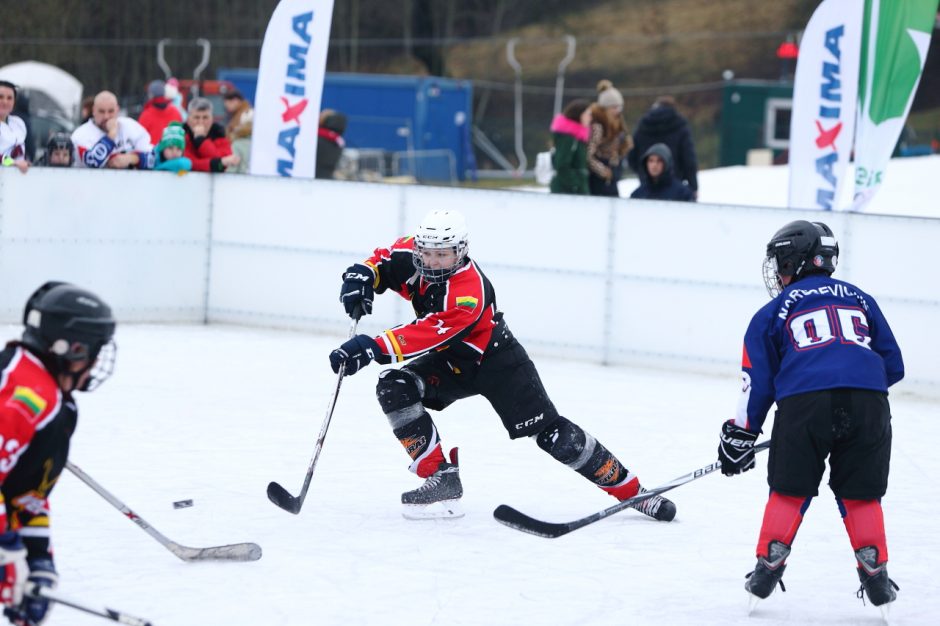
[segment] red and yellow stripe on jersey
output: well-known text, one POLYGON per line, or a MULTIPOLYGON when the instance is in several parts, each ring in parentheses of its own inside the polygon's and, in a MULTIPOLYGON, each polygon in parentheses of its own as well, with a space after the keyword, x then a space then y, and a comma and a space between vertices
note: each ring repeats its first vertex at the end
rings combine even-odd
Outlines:
POLYGON ((431 285, 418 277, 412 261, 413 237, 398 239, 390 248, 377 250, 366 262, 376 273, 376 293, 391 289, 411 301, 419 318, 411 322, 387 330, 375 338, 383 352, 394 362, 400 362, 433 350, 456 349, 464 356, 481 357, 488 344, 494 328, 495 306, 492 287, 472 259, 458 270, 442 285, 431 285))

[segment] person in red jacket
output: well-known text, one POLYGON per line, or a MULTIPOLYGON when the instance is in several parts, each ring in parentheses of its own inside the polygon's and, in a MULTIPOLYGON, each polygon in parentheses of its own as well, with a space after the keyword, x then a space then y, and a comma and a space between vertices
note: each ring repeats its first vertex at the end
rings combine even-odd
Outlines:
POLYGON ((154 80, 148 86, 147 91, 149 99, 144 105, 138 121, 149 133, 152 145, 156 146, 161 141, 163 130, 172 122, 182 122, 182 117, 179 111, 165 95, 165 83, 161 80, 154 80))
POLYGON ((192 161, 192 171, 197 171, 215 173, 225 171, 227 167, 237 165, 241 158, 234 154, 229 141, 226 137, 225 128, 220 124, 213 121, 213 111, 212 104, 207 98, 197 97, 192 100, 187 107, 188 115, 184 128, 186 135, 186 143, 184 155, 192 161))

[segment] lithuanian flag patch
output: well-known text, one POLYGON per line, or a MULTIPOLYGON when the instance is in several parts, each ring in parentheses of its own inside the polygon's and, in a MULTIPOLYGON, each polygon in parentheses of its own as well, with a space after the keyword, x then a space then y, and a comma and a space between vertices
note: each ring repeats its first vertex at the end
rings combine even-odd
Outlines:
POLYGON ((477 307, 478 303, 478 299, 471 296, 460 296, 456 298, 456 306, 464 306, 473 309, 477 307))
POLYGON ((15 402, 22 406, 34 417, 39 415, 47 408, 47 402, 29 387, 21 386, 16 386, 10 400, 11 403, 15 402))

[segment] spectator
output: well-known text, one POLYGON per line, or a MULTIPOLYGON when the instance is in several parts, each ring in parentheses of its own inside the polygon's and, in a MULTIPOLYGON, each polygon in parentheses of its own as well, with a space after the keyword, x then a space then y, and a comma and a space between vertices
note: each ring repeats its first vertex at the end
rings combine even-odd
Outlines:
POLYGON ((187 117, 187 112, 182 103, 183 98, 179 90, 179 81, 175 77, 167 78, 164 89, 164 94, 166 98, 170 100, 181 116, 182 121, 185 121, 187 117))
POLYGON ((81 104, 81 109, 80 116, 81 124, 83 124, 92 118, 92 114, 94 98, 95 97, 89 96, 82 99, 81 104))
POLYGON ((235 173, 247 173, 249 168, 251 144, 251 137, 253 126, 253 110, 250 104, 237 89, 227 92, 223 97, 223 106, 227 114, 226 137, 231 145, 233 154, 239 156, 239 163, 230 167, 225 171, 235 173))
POLYGON ((26 128, 25 150, 24 154, 26 161, 31 163, 35 161, 36 157, 36 138, 33 129, 30 111, 30 102, 28 92, 18 90, 14 104, 12 114, 17 116, 23 121, 26 128))
POLYGON ((74 160, 74 146, 68 134, 63 132, 56 132, 50 138, 46 146, 45 152, 37 163, 39 165, 54 167, 72 167, 74 160))
POLYGON ((629 165, 642 178, 645 174, 644 169, 638 162, 654 143, 666 143, 674 157, 674 171, 676 178, 690 187, 693 193, 693 198, 697 198, 698 192, 697 170, 698 168, 695 150, 687 120, 675 110, 675 99, 670 96, 659 96, 651 108, 641 119, 633 135, 634 145, 628 156, 629 165))
POLYGON ((628 132, 622 115, 623 109, 623 97, 609 80, 602 80, 597 85, 598 97, 597 103, 592 106, 592 116, 591 133, 587 151, 587 159, 589 170, 589 187, 591 195, 618 197, 619 193, 617 184, 622 175, 624 158, 632 145, 632 139, 628 132))
POLYGON ((587 146, 589 135, 588 127, 592 122, 590 103, 583 99, 576 99, 569 103, 561 114, 556 115, 551 124, 551 131, 553 135, 554 151, 552 155, 552 164, 556 172, 550 183, 550 193, 576 194, 589 195, 587 160, 587 146))
POLYGON ((147 130, 136 121, 128 117, 119 115, 118 101, 115 95, 108 91, 102 91, 95 96, 93 103, 92 118, 73 131, 71 138, 76 150, 77 163, 90 168, 137 169, 150 169, 152 165, 152 147, 147 130))
POLYGON ((148 98, 138 119, 139 123, 148 131, 151 143, 155 145, 160 142, 165 128, 172 122, 182 122, 182 116, 179 111, 165 95, 165 83, 160 80, 154 80, 148 86, 147 90, 148 98))
POLYGON ((20 117, 12 114, 16 102, 17 92, 15 84, 0 79, 0 166, 14 166, 24 173, 28 170, 29 166, 25 153, 25 143, 27 135, 26 125, 20 117))
POLYGON ((642 163, 644 175, 640 177, 641 185, 631 194, 631 198, 686 201, 694 201, 693 193, 690 188, 676 180, 672 171, 672 156, 668 146, 662 143, 657 143, 650 147, 643 156, 642 163))
POLYGON ((342 136, 346 129, 347 119, 345 115, 330 109, 326 109, 321 112, 319 119, 316 160, 316 170, 315 177, 319 179, 333 179, 337 164, 342 154, 345 142, 342 136))
POLYGON ((251 105, 244 98, 240 91, 236 90, 228 91, 223 97, 223 106, 226 112, 226 137, 232 142, 235 129, 242 125, 245 121, 243 118, 247 115, 248 120, 252 119, 253 115, 251 105))
POLYGON ((185 133, 182 123, 173 121, 165 128, 155 150, 155 165, 153 169, 178 172, 190 171, 192 167, 192 161, 184 156, 185 146, 185 133))
POLYGON ((184 128, 186 137, 185 154, 192 162, 192 170, 213 173, 224 172, 228 167, 240 164, 240 158, 232 153, 232 148, 225 134, 225 130, 222 125, 214 122, 212 103, 207 98, 197 97, 190 101, 188 108, 188 115, 184 128))

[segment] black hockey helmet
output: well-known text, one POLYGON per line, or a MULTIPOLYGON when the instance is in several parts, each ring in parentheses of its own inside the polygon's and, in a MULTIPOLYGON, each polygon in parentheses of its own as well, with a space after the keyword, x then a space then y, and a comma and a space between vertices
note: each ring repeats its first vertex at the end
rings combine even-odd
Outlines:
POLYGON ((770 294, 773 298, 782 291, 784 286, 780 279, 781 275, 791 277, 791 283, 811 274, 820 273, 831 275, 834 271, 838 262, 839 247, 831 229, 825 223, 797 220, 786 225, 775 233, 767 245, 763 269, 764 280, 770 294))
POLYGON ((68 133, 59 131, 54 133, 49 139, 46 145, 46 160, 47 164, 54 150, 63 149, 68 150, 69 156, 69 163, 70 167, 74 158, 74 145, 68 133))
POLYGON ((85 391, 93 390, 111 374, 116 350, 113 341, 116 323, 109 306, 95 294, 68 283, 51 281, 42 285, 29 297, 24 310, 23 320, 25 327, 21 343, 38 356, 54 375, 71 375, 74 389, 85 391), (85 371, 90 371, 90 376, 79 386, 79 382, 85 371), (84 367, 75 370, 75 363, 86 362, 84 367))

